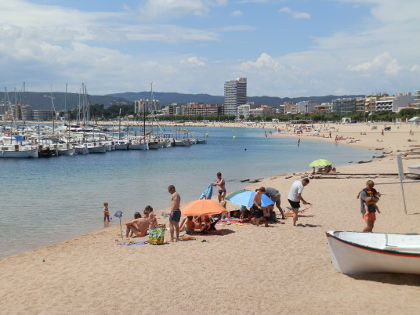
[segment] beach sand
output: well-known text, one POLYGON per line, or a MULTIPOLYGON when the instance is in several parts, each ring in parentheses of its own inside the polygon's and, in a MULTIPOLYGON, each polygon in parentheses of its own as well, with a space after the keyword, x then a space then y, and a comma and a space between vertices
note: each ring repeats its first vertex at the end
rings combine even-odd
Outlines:
MULTIPOLYGON (((343 175, 338 178, 319 179, 313 178, 302 194, 313 205, 299 221, 302 226, 293 228, 290 217, 284 224, 274 224, 267 228, 248 225, 216 225, 224 234, 199 236, 194 240, 155 246, 150 245, 126 246, 117 245, 119 226, 114 226, 58 244, 12 256, 0 260, 0 314, 35 313, 51 314, 58 313, 91 314, 137 313, 212 314, 216 313, 245 314, 301 313, 344 314, 365 313, 418 314, 420 310, 420 275, 380 274, 349 276, 337 272, 332 265, 325 232, 329 230, 361 231, 364 226, 360 212, 360 202, 355 196, 370 177, 374 180, 377 188, 383 195, 378 205, 381 211, 377 216, 374 232, 420 233, 419 183, 412 183, 404 185, 409 216, 404 214, 400 185, 387 183, 398 183, 398 176, 365 176, 343 175)), ((409 137, 416 142, 407 142, 409 126, 404 125, 381 136, 379 130, 371 133, 368 125, 338 125, 340 135, 364 139, 353 144, 382 149, 393 154, 366 164, 354 164, 337 168, 343 174, 360 174, 396 173, 396 154, 399 149, 404 153, 411 149, 410 145, 420 145, 420 129, 413 128, 415 135, 409 137), (364 137, 359 134, 366 129, 368 133, 364 137)), ((277 175, 272 176, 247 187, 251 189, 261 186, 277 188, 282 194, 282 206, 287 206, 287 194, 293 181, 301 177, 298 173, 293 176, 277 175)), ((420 155, 408 155, 403 165, 420 164, 420 155)), ((303 141, 319 138, 313 136, 304 136, 303 141)), ((160 223, 168 223, 167 219, 159 218, 160 223)), ((229 209, 236 208, 228 202, 229 209)))

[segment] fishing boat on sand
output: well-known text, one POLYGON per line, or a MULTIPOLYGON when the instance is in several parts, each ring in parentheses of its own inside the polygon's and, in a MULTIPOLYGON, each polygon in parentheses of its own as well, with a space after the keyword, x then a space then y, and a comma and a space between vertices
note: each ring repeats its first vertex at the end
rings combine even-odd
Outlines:
POLYGON ((416 164, 418 165, 414 165, 408 166, 408 168, 410 173, 415 174, 419 176, 420 176, 420 164, 416 164))
POLYGON ((397 273, 420 274, 420 234, 395 234, 333 231, 328 231, 326 234, 331 253, 332 263, 337 270, 345 274, 376 273, 397 273))

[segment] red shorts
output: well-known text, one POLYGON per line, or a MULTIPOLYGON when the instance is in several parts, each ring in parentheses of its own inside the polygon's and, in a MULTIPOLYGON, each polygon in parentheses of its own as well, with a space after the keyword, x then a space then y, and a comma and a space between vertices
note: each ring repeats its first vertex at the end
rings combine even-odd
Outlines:
POLYGON ((374 212, 370 212, 372 213, 366 212, 368 213, 362 214, 363 220, 368 221, 375 221, 376 219, 376 213, 374 212))

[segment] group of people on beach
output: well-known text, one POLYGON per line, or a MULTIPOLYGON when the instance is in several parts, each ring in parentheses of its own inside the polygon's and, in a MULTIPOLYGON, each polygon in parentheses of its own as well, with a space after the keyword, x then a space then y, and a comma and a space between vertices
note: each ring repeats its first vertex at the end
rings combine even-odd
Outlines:
MULTIPOLYGON (((252 206, 248 209, 246 206, 242 205, 239 210, 232 211, 226 215, 225 214, 215 215, 187 216, 181 220, 181 213, 180 206, 181 198, 174 185, 168 185, 168 192, 171 196, 171 203, 169 215, 169 228, 171 240, 175 242, 179 240, 180 231, 185 231, 186 235, 211 233, 216 230, 215 226, 218 221, 222 219, 238 219, 242 222, 249 222, 258 226, 262 224, 267 226, 271 223, 278 222, 274 209, 276 206, 281 216, 281 219, 285 219, 285 212, 281 206, 281 197, 280 193, 277 189, 270 187, 261 187, 255 190, 252 206), (262 199, 263 193, 272 200, 272 204, 263 206, 262 199)), ((366 223, 366 227, 362 230, 365 232, 372 232, 376 218, 376 212, 380 213, 377 203, 381 194, 375 190, 373 180, 368 180, 365 188, 360 191, 357 196, 361 201, 361 211, 363 219, 366 223)), ((126 237, 142 237, 147 235, 148 229, 157 227, 157 220, 150 205, 147 205, 142 214, 137 211, 134 215, 134 219, 125 223, 126 231, 126 237)), ((296 226, 298 221, 301 201, 304 205, 311 204, 303 198, 302 194, 305 186, 309 184, 309 179, 305 177, 303 179, 294 181, 291 186, 288 195, 288 201, 290 205, 290 209, 293 214, 293 225, 296 226)), ((225 199, 227 190, 225 181, 222 177, 221 172, 218 172, 216 181, 210 184, 213 186, 218 186, 218 200, 221 205, 225 207, 226 203, 225 199)), ((109 222, 110 218, 109 214, 108 203, 105 201, 103 210, 104 214, 104 221, 109 222)), ((206 195, 204 199, 208 199, 206 195)))
MULTIPOLYGON (((278 221, 274 209, 276 206, 281 216, 281 219, 285 219, 285 213, 281 206, 281 197, 280 193, 277 189, 270 187, 261 187, 256 190, 253 200, 253 204, 249 209, 243 204, 239 210, 231 212, 227 214, 214 215, 188 216, 181 221, 181 213, 180 206, 181 198, 174 185, 168 185, 168 192, 171 196, 171 203, 169 215, 169 228, 171 241, 179 241, 180 231, 184 231, 188 234, 200 234, 212 232, 216 230, 215 225, 219 220, 224 219, 236 218, 243 222, 249 222, 258 226, 263 223, 266 227, 270 223, 274 223, 278 221), (263 206, 262 198, 263 193, 272 200, 272 204, 263 206)), ((153 228, 157 226, 157 220, 150 205, 147 205, 143 212, 143 216, 140 212, 136 212, 133 219, 125 223, 126 231, 126 237, 142 237, 147 235, 148 229, 153 228)), ((300 201, 304 204, 309 204, 302 196, 303 189, 309 182, 308 178, 295 181, 292 185, 289 193, 288 198, 293 214, 293 224, 295 227, 299 215, 300 201)), ((227 190, 225 181, 222 176, 221 172, 218 172, 216 181, 211 183, 212 186, 218 186, 218 192, 217 196, 220 204, 225 207, 226 203, 225 199, 227 190)), ((108 205, 105 201, 103 210, 104 214, 104 221, 109 222, 110 218, 108 205)), ((208 199, 206 195, 204 199, 208 199)))

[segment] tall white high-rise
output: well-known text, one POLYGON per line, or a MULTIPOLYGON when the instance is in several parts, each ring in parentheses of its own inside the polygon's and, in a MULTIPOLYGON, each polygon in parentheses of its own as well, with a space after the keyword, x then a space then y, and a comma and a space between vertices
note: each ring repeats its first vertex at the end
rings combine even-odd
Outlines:
POLYGON ((247 78, 238 78, 238 79, 225 82, 224 87, 224 97, 225 101, 224 106, 224 115, 237 115, 237 110, 238 106, 243 105, 247 103, 247 78))

